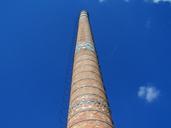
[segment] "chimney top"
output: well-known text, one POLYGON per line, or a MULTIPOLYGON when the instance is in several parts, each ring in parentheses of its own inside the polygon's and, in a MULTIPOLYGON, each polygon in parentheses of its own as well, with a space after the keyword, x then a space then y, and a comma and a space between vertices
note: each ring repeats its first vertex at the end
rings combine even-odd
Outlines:
POLYGON ((82 10, 80 14, 80 15, 84 15, 87 16, 87 11, 86 10, 82 10))

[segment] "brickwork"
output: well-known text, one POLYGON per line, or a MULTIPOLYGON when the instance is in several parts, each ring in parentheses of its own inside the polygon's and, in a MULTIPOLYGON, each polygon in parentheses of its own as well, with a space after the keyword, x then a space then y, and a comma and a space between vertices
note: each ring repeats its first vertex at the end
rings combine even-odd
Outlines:
POLYGON ((73 67, 72 82, 70 96, 70 101, 68 117, 68 121, 67 128, 113 128, 112 120, 110 114, 104 89, 103 84, 99 70, 98 61, 97 59, 93 41, 89 23, 88 18, 87 12, 86 11, 82 11, 80 15, 79 22, 79 24, 77 36, 77 40, 75 52, 74 62, 73 67))

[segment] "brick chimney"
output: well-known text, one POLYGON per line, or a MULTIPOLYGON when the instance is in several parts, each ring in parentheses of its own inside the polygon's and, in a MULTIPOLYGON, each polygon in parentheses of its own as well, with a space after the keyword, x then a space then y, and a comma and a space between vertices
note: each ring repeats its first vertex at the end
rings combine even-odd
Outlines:
POLYGON ((99 67, 95 49, 93 41, 87 13, 86 11, 81 11, 79 19, 79 23, 77 37, 74 60, 73 69, 71 88, 70 97, 70 102, 68 115, 68 119, 67 128, 114 128, 108 106, 107 100, 103 86, 103 82, 102 81, 99 67))

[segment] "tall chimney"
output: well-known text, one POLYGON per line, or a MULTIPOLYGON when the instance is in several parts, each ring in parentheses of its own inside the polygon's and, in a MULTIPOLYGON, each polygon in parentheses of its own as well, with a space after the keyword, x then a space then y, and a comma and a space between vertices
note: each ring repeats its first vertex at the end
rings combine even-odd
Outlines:
POLYGON ((112 128, 114 127, 112 123, 111 115, 110 114, 106 96, 105 94, 105 90, 104 90, 97 58, 92 36, 88 18, 88 15, 86 11, 81 11, 79 22, 75 52, 73 68, 72 81, 71 85, 70 100, 67 128, 112 128))

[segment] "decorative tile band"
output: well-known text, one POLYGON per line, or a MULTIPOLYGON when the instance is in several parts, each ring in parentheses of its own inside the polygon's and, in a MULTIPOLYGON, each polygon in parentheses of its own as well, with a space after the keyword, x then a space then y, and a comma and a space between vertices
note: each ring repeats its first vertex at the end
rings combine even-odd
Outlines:
POLYGON ((74 109, 76 109, 80 107, 86 105, 90 105, 88 106, 92 105, 96 105, 100 108, 102 108, 106 110, 108 110, 109 107, 105 100, 101 99, 95 100, 93 99, 89 100, 91 99, 87 100, 83 99, 81 101, 77 103, 70 106, 70 112, 74 109))
POLYGON ((95 50, 94 46, 90 43, 78 43, 76 46, 76 52, 78 52, 82 49, 85 49, 90 51, 95 52, 95 50))

